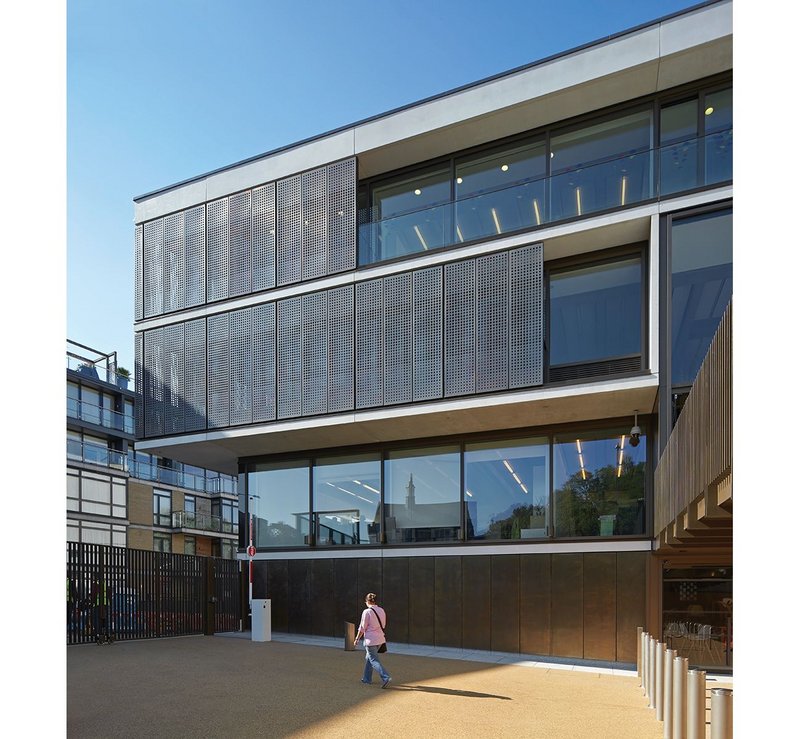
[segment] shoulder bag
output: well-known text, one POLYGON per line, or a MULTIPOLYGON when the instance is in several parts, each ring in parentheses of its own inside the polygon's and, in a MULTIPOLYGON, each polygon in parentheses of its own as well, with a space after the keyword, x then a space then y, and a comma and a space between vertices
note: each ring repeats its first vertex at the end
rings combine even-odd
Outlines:
MULTIPOLYGON (((378 653, 384 653, 388 651, 386 641, 385 641, 378 647, 378 653)), ((385 632, 384 627, 379 615, 375 610, 370 607, 370 609, 377 617, 382 630, 385 637, 385 632)))

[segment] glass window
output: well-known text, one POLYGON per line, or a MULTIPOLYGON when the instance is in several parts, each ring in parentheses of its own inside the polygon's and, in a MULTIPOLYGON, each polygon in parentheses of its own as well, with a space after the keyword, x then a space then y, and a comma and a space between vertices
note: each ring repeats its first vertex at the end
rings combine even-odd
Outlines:
POLYGON ((489 540, 500 539, 523 539, 544 537, 548 535, 549 460, 549 444, 547 438, 531 438, 520 440, 466 444, 464 460, 467 539, 489 540))
POLYGON ((588 213, 638 202, 652 197, 651 184, 652 112, 647 109, 555 135, 551 139, 550 220, 557 220, 584 215, 588 213))
POLYGON ((732 209, 720 211, 672 221, 671 236, 672 286, 671 309, 672 335, 672 386, 692 385, 732 294, 732 209))
POLYGON ((153 493, 153 503, 154 525, 167 526, 171 526, 171 495, 169 491, 155 489, 153 493))
POLYGON ((359 544, 375 544, 380 542, 380 455, 373 454, 356 456, 323 458, 316 461, 313 472, 313 503, 316 545, 359 544))
POLYGON ((130 400, 125 400, 124 409, 124 430, 128 433, 134 433, 134 403, 130 400))
POLYGON ((100 395, 99 391, 86 387, 81 387, 81 418, 85 421, 99 425, 101 423, 100 408, 100 395))
POLYGON ((107 546, 111 546, 111 528, 109 524, 105 524, 92 522, 84 522, 80 523, 81 531, 81 542, 85 543, 96 544, 107 546))
POLYGON ((221 526, 220 530, 225 533, 232 533, 236 531, 237 524, 235 516, 238 515, 236 505, 233 501, 221 499, 211 501, 212 515, 220 519, 221 526))
POLYGON ((82 473, 81 492, 81 510, 85 513, 91 513, 103 515, 111 515, 111 478, 107 476, 97 475, 90 473, 82 473))
POLYGON ((79 417, 80 390, 78 384, 69 382, 67 384, 67 412, 68 416, 75 418, 79 417))
POLYGON ((550 345, 550 365, 581 363, 640 354, 642 327, 642 277, 641 258, 636 257, 617 261, 550 274, 550 345))
POLYGON ((704 104, 705 154, 706 184, 711 184, 732 179, 732 88, 706 94, 704 104))
POLYGON ((559 434, 554 438, 553 459, 554 515, 556 537, 633 535, 645 533, 645 467, 647 440, 643 433, 636 448, 632 446, 628 437, 629 428, 620 428, 615 430, 574 434, 559 434))
POLYGON ((83 442, 84 461, 96 464, 109 465, 109 456, 108 441, 101 437, 95 437, 84 433, 83 442))
POLYGON ((282 546, 302 546, 308 544, 309 526, 309 464, 307 460, 289 462, 257 464, 249 475, 248 488, 250 511, 253 515, 255 545, 259 547, 282 546))
POLYGON ((171 552, 171 535, 162 533, 154 532, 153 535, 153 547, 154 551, 169 553, 171 552))
POLYGON ((541 141, 472 156, 456 162, 456 237, 458 243, 473 239, 505 233, 542 224, 544 213, 544 201, 546 165, 545 142, 541 141))
POLYGON ((188 528, 197 528, 196 515, 196 500, 195 496, 186 494, 184 497, 184 526, 188 528))
POLYGON ((82 441, 80 433, 67 430, 67 458, 74 460, 82 460, 83 456, 82 445, 82 441))
POLYGON ((460 539, 460 455, 458 446, 447 446, 390 452, 385 463, 385 522, 387 543, 431 542, 454 541, 460 539))
POLYGON ((195 555, 196 553, 196 541, 195 537, 189 536, 184 536, 184 554, 195 555))
POLYGON ((665 106, 661 110, 660 137, 661 141, 660 160, 660 191, 662 195, 695 188, 700 184, 698 165, 698 99, 694 98, 665 106))
POLYGON ((67 469, 67 510, 78 511, 80 510, 80 506, 79 502, 80 498, 80 477, 78 471, 67 469))

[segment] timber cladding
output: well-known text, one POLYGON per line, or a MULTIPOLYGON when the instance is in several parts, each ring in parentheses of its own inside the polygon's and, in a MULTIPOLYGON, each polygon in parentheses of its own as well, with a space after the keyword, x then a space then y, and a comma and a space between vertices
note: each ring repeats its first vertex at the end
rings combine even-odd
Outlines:
POLYGON ((344 622, 358 623, 365 593, 376 592, 388 615, 387 634, 389 641, 440 646, 628 663, 636 661, 636 626, 644 624, 646 552, 486 555, 327 559, 255 560, 253 598, 271 598, 274 631, 344 637, 344 622))

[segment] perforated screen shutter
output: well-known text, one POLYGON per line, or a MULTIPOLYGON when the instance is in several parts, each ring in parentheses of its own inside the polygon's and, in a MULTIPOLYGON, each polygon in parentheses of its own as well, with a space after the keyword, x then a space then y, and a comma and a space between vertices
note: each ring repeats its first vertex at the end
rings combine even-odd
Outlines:
POLYGON ((164 392, 163 329, 159 328, 144 332, 144 357, 145 377, 144 394, 145 416, 145 436, 151 436, 164 435, 164 410, 163 406, 164 392))
POLYGON ((230 419, 231 425, 243 424, 252 422, 252 380, 253 376, 252 365, 252 346, 251 309, 247 308, 242 310, 234 311, 230 314, 230 419))
POLYGON ((251 250, 251 193, 247 191, 229 197, 229 289, 228 296, 236 296, 251 292, 251 273, 252 269, 251 250))
POLYGON ((207 204, 207 297, 210 302, 228 297, 228 264, 229 247, 228 200, 224 198, 207 204))
POLYGON ((252 321, 253 325, 253 418, 254 422, 274 420, 276 416, 276 400, 275 393, 276 331, 275 327, 276 313, 275 303, 268 303, 253 307, 252 321))
POLYGON ((143 286, 142 282, 143 278, 143 227, 139 224, 135 229, 134 261, 135 269, 135 287, 134 291, 135 297, 135 320, 139 320, 143 318, 143 286))
POLYGON ((328 175, 328 274, 354 269, 356 265, 356 193, 357 183, 356 160, 353 158, 348 160, 329 165, 327 169, 328 175))
POLYGON ((302 296, 302 416, 321 414, 327 412, 327 359, 328 355, 327 338, 327 292, 322 292, 302 296))
POLYGON ((386 405, 411 402, 413 398, 413 325, 412 272, 385 277, 383 283, 384 295, 384 342, 386 354, 384 376, 384 401, 386 405))
POLYGON ((467 260, 444 266, 444 362, 445 396, 455 396, 474 393, 475 387, 475 260, 467 260))
POLYGON ((163 311, 163 219, 158 219, 144 224, 144 261, 143 266, 144 278, 143 282, 144 294, 144 317, 160 315, 163 311))
POLYGON ((277 343, 278 347, 277 364, 277 418, 284 418, 301 416, 301 297, 279 301, 277 309, 277 343))
POLYGON ((135 332, 134 348, 135 354, 134 360, 135 396, 135 434, 138 439, 144 438, 144 388, 146 384, 146 374, 143 361, 143 332, 135 332))
POLYGON ((275 216, 275 182, 253 190, 252 197, 252 290, 257 291, 275 287, 275 233, 276 229, 275 216))
POLYGON ((414 319, 414 397, 416 401, 442 397, 442 268, 437 266, 414 272, 413 285, 414 319))
POLYGON ((222 315, 211 316, 207 318, 208 396, 208 428, 218 428, 228 426, 230 422, 230 403, 229 380, 230 375, 229 360, 229 317, 227 313, 222 315))
POLYGON ((382 323, 383 309, 382 280, 378 279, 357 284, 355 289, 356 349, 355 371, 356 399, 356 408, 377 407, 383 403, 382 381, 383 369, 383 334, 382 323))
POLYGON ((514 388, 539 385, 543 383, 543 244, 535 244, 510 251, 510 326, 509 387, 514 388))
POLYGON ((203 304, 205 300, 206 290, 206 244, 205 221, 205 205, 186 210, 184 216, 185 260, 186 269, 185 290, 185 308, 203 304))
POLYGON ((327 269, 327 220, 326 203, 327 177, 325 167, 301 174, 302 257, 301 255, 302 279, 306 280, 324 276, 327 269))
POLYGON ((508 389, 508 319, 509 301, 508 278, 508 254, 503 252, 496 254, 479 257, 476 261, 476 392, 484 392, 508 389))
POLYGON ((300 175, 276 182, 277 228, 277 284, 282 285, 297 282, 301 279, 301 255, 302 243, 301 220, 301 180, 300 175))
POLYGON ((184 308, 185 268, 184 239, 184 220, 182 212, 164 217, 164 254, 163 265, 164 271, 163 282, 164 288, 163 307, 164 313, 184 308))
POLYGON ((354 409, 354 290, 352 285, 341 287, 328 291, 328 412, 336 412, 354 409))
POLYGON ((165 420, 165 433, 170 434, 184 432, 184 421, 185 400, 184 389, 184 324, 174 324, 163 328, 164 336, 164 398, 165 420))
POLYGON ((185 431, 193 431, 205 429, 207 421, 206 416, 206 319, 202 318, 186 322, 184 331, 185 353, 184 369, 186 406, 185 413, 185 431))

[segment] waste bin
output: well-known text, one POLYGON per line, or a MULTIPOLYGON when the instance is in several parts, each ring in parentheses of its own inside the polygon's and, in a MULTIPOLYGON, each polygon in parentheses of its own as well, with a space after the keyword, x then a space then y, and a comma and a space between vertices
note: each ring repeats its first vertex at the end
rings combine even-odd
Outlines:
POLYGON ((344 622, 344 647, 345 651, 355 651, 354 641, 355 637, 355 624, 350 622, 344 622))
POLYGON ((251 640, 260 642, 271 641, 271 599, 253 599, 251 610, 251 640))

